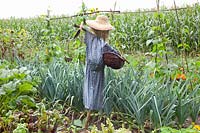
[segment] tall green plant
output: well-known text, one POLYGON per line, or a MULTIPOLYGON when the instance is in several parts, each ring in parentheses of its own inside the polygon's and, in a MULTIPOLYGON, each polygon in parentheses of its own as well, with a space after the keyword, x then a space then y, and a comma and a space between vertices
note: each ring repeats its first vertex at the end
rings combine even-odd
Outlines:
POLYGON ((82 65, 78 63, 76 64, 66 63, 54 60, 54 61, 49 64, 48 65, 48 66, 38 66, 40 67, 38 73, 41 79, 41 83, 38 89, 42 96, 47 98, 50 101, 54 102, 57 100, 61 100, 65 102, 69 105, 72 105, 77 107, 80 109, 84 106, 82 105, 82 101, 83 75, 84 77, 83 71, 83 67, 82 65), (43 69, 41 69, 41 67, 45 68, 43 69))

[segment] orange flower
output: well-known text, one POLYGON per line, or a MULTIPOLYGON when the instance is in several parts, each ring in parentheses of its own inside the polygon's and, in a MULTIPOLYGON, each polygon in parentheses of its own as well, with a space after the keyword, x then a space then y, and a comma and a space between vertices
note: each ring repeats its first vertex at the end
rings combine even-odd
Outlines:
POLYGON ((186 78, 185 74, 181 74, 181 78, 182 80, 186 80, 186 78))
POLYGON ((185 74, 177 74, 176 76, 176 80, 181 80, 179 79, 186 80, 186 78, 185 74))

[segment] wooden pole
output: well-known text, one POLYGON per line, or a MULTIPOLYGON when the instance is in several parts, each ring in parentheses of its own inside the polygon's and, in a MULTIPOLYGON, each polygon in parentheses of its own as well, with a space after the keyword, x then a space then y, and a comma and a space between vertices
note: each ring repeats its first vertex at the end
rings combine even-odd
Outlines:
POLYGON ((88 129, 90 117, 92 116, 90 116, 91 114, 91 110, 88 110, 86 120, 84 127, 86 129, 88 129))
MULTIPOLYGON (((149 10, 147 11, 127 11, 123 12, 119 11, 102 11, 88 12, 74 15, 70 16, 66 16, 60 17, 50 18, 50 15, 47 15, 47 19, 52 20, 63 19, 67 18, 71 18, 81 16, 94 14, 99 13, 116 13, 121 14, 136 13, 153 13, 158 11, 156 10, 149 10)), ((168 9, 160 10, 160 12, 163 12, 177 10, 184 10, 188 8, 189 7, 182 7, 184 8, 168 9)))
POLYGON ((47 26, 49 29, 50 25, 50 18, 51 20, 50 15, 50 9, 47 9, 47 19, 46 17, 47 22, 47 26))
POLYGON ((50 18, 50 20, 61 19, 67 18, 71 18, 81 16, 94 14, 99 13, 120 13, 120 11, 97 11, 93 12, 88 12, 75 15, 70 16, 66 16, 54 18, 50 18))

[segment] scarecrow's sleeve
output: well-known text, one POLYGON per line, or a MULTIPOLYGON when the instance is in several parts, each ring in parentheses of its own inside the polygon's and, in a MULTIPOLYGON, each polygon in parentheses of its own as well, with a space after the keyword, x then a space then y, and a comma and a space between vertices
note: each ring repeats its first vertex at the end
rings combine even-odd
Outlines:
POLYGON ((113 48, 113 47, 106 43, 104 47, 103 48, 103 53, 109 52, 113 52, 113 53, 121 55, 120 54, 116 49, 113 48))

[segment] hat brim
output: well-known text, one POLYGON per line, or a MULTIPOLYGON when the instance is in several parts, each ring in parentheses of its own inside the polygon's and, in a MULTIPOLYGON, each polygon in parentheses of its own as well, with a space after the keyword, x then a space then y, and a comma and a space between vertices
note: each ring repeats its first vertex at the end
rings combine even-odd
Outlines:
POLYGON ((97 30, 113 30, 114 28, 110 23, 106 24, 101 24, 97 22, 94 20, 86 20, 86 24, 90 27, 97 30))

